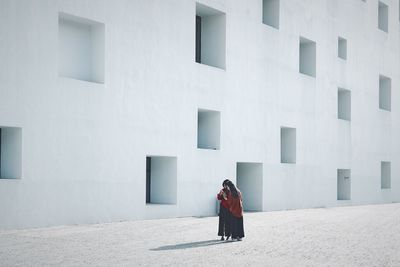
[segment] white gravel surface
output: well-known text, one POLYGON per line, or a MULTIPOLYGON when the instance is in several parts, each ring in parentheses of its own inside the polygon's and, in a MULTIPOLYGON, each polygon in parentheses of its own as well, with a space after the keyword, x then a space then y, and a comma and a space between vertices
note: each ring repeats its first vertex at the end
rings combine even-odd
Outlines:
POLYGON ((240 242, 229 242, 219 241, 217 234, 218 217, 194 218, 182 218, 125 222, 91 225, 65 226, 36 229, 5 231, 0 231, 0 266, 168 266, 383 266, 400 266, 400 203, 381 205, 359 206, 255 213, 246 213, 244 219, 246 237, 240 242))

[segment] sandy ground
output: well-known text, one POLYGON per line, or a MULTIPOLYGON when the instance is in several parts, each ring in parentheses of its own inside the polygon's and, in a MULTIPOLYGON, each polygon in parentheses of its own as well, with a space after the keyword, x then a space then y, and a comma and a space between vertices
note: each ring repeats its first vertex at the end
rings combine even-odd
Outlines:
POLYGON ((246 237, 241 241, 229 242, 219 241, 216 236, 218 217, 196 218, 183 218, 125 222, 91 225, 66 226, 26 230, 0 231, 0 266, 83 266, 211 266, 287 266, 400 266, 400 204, 361 206, 255 213, 246 213, 244 219, 246 237))

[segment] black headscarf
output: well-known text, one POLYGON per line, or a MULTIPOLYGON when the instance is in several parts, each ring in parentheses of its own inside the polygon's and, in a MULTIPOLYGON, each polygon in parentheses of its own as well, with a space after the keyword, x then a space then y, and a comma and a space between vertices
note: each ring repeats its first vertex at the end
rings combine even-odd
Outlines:
POLYGON ((226 184, 227 186, 228 181, 229 182, 231 181, 229 179, 225 179, 222 184, 223 188, 226 184))
POLYGON ((238 198, 239 196, 238 191, 236 187, 233 183, 232 181, 229 181, 228 180, 227 185, 231 193, 234 198, 238 198))

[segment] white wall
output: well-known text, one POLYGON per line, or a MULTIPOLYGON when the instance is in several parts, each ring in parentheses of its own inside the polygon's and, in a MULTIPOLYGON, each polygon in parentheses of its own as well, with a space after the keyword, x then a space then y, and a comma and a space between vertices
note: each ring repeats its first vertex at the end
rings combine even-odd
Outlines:
POLYGON ((195 63, 195 1, 174 0, 120 1, 101 0, 39 1, 1 0, 0 7, 0 126, 21 127, 22 153, 21 179, 0 179, 0 228, 16 228, 183 216, 215 215, 215 196, 225 178, 235 179, 236 162, 257 162, 263 164, 263 211, 343 205, 337 199, 337 169, 351 169, 352 196, 349 204, 389 203, 400 200, 400 131, 399 86, 399 19, 398 1, 382 0, 389 8, 388 33, 378 29, 378 1, 293 0, 280 2, 280 30, 262 24, 262 1, 200 0, 202 4, 226 14, 226 69, 195 63), (58 17, 60 12, 104 24, 104 82, 90 82, 58 76, 59 56, 58 17), (146 205, 146 155, 169 155, 177 158, 177 205, 146 205), (220 111, 220 150, 197 149, 198 109, 220 111), (316 77, 299 74, 299 41, 300 35, 316 43, 316 77), (296 164, 281 164, 280 126, 296 127, 296 164), (379 74, 391 77, 392 89, 392 112, 379 109, 379 74), (350 121, 338 120, 338 87, 351 89, 352 112, 350 121), (391 188, 382 190, 380 184, 380 161, 391 162, 391 188), (337 36, 346 36, 348 50, 347 61, 337 57, 337 36), (198 191, 196 199, 192 197, 194 188, 198 191))

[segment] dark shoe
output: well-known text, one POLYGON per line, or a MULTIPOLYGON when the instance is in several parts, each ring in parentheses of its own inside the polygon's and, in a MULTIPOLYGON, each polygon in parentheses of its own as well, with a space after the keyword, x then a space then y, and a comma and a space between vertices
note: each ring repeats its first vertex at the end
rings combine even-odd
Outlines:
POLYGON ((242 238, 237 238, 237 241, 242 241, 242 238))
POLYGON ((220 240, 222 241, 225 240, 223 236, 222 236, 220 240))

